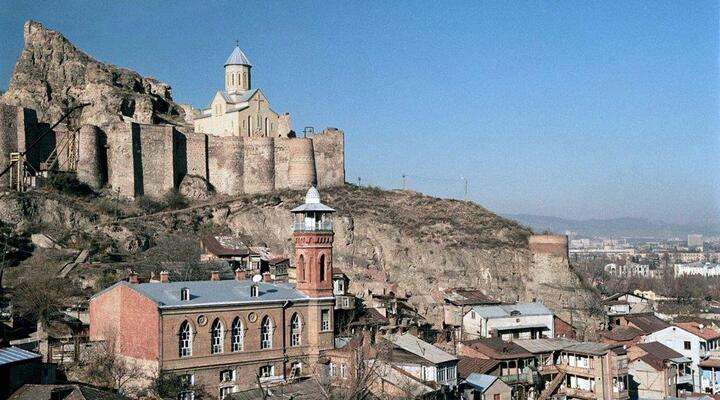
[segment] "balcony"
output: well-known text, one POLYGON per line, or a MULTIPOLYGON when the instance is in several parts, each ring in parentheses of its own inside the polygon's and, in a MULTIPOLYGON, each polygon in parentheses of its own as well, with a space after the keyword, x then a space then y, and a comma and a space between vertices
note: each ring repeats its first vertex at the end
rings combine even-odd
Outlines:
POLYGON ((685 384, 692 384, 693 382, 693 378, 692 374, 688 374, 684 375, 678 375, 677 378, 677 383, 678 385, 685 384))
POLYGON ((333 231, 333 225, 331 221, 303 221, 301 222, 294 222, 292 226, 293 231, 299 232, 303 232, 307 231, 311 232, 316 231, 333 231))

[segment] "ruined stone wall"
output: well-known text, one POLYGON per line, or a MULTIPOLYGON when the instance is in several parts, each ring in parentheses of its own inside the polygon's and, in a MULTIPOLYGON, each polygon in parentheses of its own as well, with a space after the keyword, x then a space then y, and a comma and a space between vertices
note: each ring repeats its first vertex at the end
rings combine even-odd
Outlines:
POLYGON ((106 135, 108 144, 107 166, 108 172, 108 183, 112 190, 118 192, 120 196, 129 197, 134 197, 136 193, 136 186, 142 187, 142 176, 139 165, 136 161, 140 155, 138 149, 135 148, 134 143, 139 141, 139 128, 137 124, 133 124, 126 122, 122 122, 103 126, 106 135))
POLYGON ((208 158, 207 160, 209 173, 208 178, 209 182, 217 192, 234 195, 243 193, 243 166, 244 164, 243 143, 241 139, 236 137, 222 137, 211 135, 207 135, 208 145, 208 158))
POLYGON ((199 176, 207 180, 209 175, 208 170, 208 136, 204 134, 192 134, 185 134, 186 152, 187 167, 186 165, 187 174, 199 176))
POLYGON ((146 195, 152 197, 161 197, 174 188, 176 179, 175 170, 175 152, 174 131, 172 126, 133 124, 139 126, 140 131, 139 138, 139 147, 140 163, 142 174, 142 189, 138 194, 146 195))
POLYGON ((283 137, 276 137, 274 140, 274 158, 275 180, 275 190, 282 190, 288 188, 288 172, 289 152, 288 147, 291 139, 283 137))
POLYGON ((243 170, 244 174, 244 192, 249 194, 264 193, 268 193, 275 190, 275 169, 274 162, 275 158, 274 153, 275 146, 273 137, 251 137, 244 139, 244 166, 243 170))
POLYGON ((18 137, 20 136, 20 132, 18 124, 19 119, 18 114, 21 108, 14 106, 0 103, 0 168, 4 170, 9 165, 9 156, 11 152, 17 152, 18 146, 18 137))
POLYGON ((327 128, 322 133, 311 136, 313 142, 318 188, 331 187, 344 185, 345 181, 344 146, 344 133, 334 128, 327 128))
POLYGON ((289 188, 299 190, 306 189, 315 184, 317 180, 314 152, 313 140, 309 138, 295 138, 289 140, 288 145, 289 152, 288 173, 288 184, 289 188))
POLYGON ((77 135, 77 176, 78 180, 87 184, 94 189, 100 189, 105 183, 106 170, 104 165, 105 161, 102 155, 104 148, 103 132, 97 127, 92 125, 83 125, 80 129, 77 135))

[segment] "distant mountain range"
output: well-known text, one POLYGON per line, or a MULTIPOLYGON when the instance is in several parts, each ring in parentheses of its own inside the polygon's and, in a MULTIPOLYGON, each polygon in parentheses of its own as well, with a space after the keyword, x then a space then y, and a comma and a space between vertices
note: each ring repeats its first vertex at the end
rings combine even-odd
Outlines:
POLYGON ((720 225, 698 226, 674 224, 638 218, 597 219, 577 220, 557 217, 523 214, 506 214, 503 216, 517 221, 522 224, 530 227, 536 232, 548 231, 557 233, 574 232, 577 236, 588 237, 621 237, 644 238, 671 238, 675 237, 684 238, 686 235, 696 233, 708 236, 720 235, 720 225))

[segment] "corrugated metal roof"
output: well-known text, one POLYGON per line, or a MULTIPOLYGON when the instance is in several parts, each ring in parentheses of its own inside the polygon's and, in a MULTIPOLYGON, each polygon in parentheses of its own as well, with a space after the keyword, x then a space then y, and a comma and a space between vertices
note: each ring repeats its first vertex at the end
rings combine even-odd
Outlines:
POLYGON ((553 315, 552 311, 551 311, 541 303, 537 302, 531 303, 520 303, 509 305, 497 305, 475 306, 471 309, 477 314, 484 318, 500 318, 514 316, 546 315, 553 315))
POLYGON ((206 281, 187 281, 160 283, 151 283, 131 284, 124 281, 117 284, 124 284, 154 301, 162 308, 167 307, 191 307, 205 305, 216 305, 266 302, 291 300, 295 301, 309 299, 307 295, 295 289, 293 285, 286 283, 272 283, 258 282, 259 293, 258 297, 250 297, 250 288, 254 283, 250 280, 234 280, 206 281), (182 301, 180 297, 182 288, 188 288, 190 292, 190 300, 182 301))
POLYGON ((0 365, 10 364, 12 363, 29 360, 42 357, 41 355, 13 346, 14 347, 0 348, 0 365))
POLYGON ((451 361, 456 361, 457 358, 433 345, 422 340, 408 333, 403 333, 405 334, 398 335, 391 341, 394 345, 425 359, 435 364, 451 361))
POLYGON ((513 342, 530 352, 534 354, 558 351, 578 342, 576 341, 563 338, 542 338, 540 339, 514 339, 513 342))
POLYGON ((483 392, 493 384, 499 378, 495 376, 483 374, 476 373, 472 373, 466 378, 465 382, 469 384, 483 392))
POLYGON ((224 66, 231 65, 243 65, 252 66, 249 60, 242 50, 237 45, 233 51, 227 59, 224 66))

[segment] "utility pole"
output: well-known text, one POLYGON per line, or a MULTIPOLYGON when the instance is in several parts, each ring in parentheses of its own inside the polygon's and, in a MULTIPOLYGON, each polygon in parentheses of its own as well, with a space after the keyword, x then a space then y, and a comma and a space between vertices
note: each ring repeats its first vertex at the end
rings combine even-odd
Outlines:
POLYGON ((464 200, 467 201, 468 199, 468 179, 465 177, 461 177, 461 178, 464 182, 464 200))
POLYGON ((361 178, 362 177, 358 176, 358 186, 359 186, 363 185, 361 183, 361 178))
POLYGON ((406 190, 407 186, 406 185, 406 179, 407 175, 403 174, 402 175, 402 189, 405 190, 406 190))

